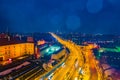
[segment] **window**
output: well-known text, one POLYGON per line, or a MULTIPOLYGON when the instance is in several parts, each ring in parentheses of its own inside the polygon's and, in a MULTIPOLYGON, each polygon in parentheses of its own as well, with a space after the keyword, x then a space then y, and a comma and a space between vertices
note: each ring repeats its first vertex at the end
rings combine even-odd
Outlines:
POLYGON ((5 53, 6 54, 7 54, 6 50, 5 53))
POLYGON ((0 57, 0 61, 3 61, 3 57, 0 57))
POLYGON ((9 49, 8 54, 10 54, 10 50, 9 49))

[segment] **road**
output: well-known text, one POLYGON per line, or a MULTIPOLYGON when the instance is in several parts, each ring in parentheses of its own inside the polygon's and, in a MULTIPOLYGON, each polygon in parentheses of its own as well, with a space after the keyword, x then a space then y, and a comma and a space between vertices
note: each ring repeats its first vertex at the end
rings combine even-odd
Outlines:
POLYGON ((73 74, 75 70, 77 71, 79 66, 82 66, 83 64, 83 60, 80 58, 83 58, 79 56, 79 53, 77 49, 76 48, 75 46, 74 48, 75 44, 74 43, 67 41, 65 41, 56 36, 57 35, 52 34, 52 36, 54 36, 58 41, 59 42, 68 48, 69 48, 70 52, 69 58, 68 59, 65 63, 64 67, 61 68, 63 69, 61 69, 55 74, 54 75, 52 78, 52 80, 69 80, 73 74))
MULTIPOLYGON (((91 48, 89 48, 89 46, 84 47, 84 48, 79 48, 82 46, 79 46, 74 43, 70 41, 67 41, 62 39, 56 35, 52 33, 50 33, 53 37, 57 39, 58 41, 59 42, 63 45, 67 47, 70 51, 70 53, 67 60, 65 61, 63 66, 59 68, 58 68, 54 71, 52 75, 49 79, 50 80, 102 80, 102 76, 99 75, 102 74, 99 69, 93 54, 91 48), (87 47, 87 50, 86 48, 87 47)), ((47 76, 45 80, 48 80, 48 78, 47 76)))
POLYGON ((95 61, 92 55, 92 52, 90 51, 88 51, 88 56, 90 69, 91 75, 90 79, 91 77, 91 80, 98 80, 98 76, 97 71, 95 65, 95 61))

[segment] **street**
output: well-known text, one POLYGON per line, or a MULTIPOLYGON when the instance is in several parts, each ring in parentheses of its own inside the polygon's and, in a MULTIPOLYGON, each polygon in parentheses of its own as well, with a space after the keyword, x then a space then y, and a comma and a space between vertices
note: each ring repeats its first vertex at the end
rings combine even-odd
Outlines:
POLYGON ((86 47, 80 48, 83 46, 79 46, 74 43, 71 41, 69 41, 63 40, 54 34, 52 33, 50 33, 54 38, 58 40, 58 42, 59 42, 70 50, 70 53, 68 57, 64 63, 65 64, 61 66, 63 67, 57 67, 59 68, 55 69, 53 73, 51 75, 53 76, 47 77, 46 76, 46 80, 102 80, 103 77, 99 75, 102 74, 100 71, 99 67, 98 69, 98 64, 96 64, 96 60, 95 60, 92 50, 92 46, 91 48, 88 46, 84 46, 86 47))

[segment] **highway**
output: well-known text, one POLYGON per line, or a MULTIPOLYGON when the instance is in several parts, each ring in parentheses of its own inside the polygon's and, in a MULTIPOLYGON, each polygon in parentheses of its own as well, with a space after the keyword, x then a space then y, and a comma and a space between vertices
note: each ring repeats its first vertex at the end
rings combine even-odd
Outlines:
POLYGON ((57 35, 52 34, 52 36, 56 38, 58 41, 59 42, 68 48, 69 48, 70 52, 69 58, 66 60, 64 67, 63 67, 55 74, 54 75, 52 78, 52 80, 69 80, 73 74, 75 70, 76 71, 77 71, 79 67, 83 65, 83 58, 81 54, 81 58, 79 53, 75 46, 75 44, 69 41, 65 41, 56 36, 57 35))
POLYGON ((103 76, 100 74, 102 74, 101 70, 96 62, 96 60, 93 54, 92 50, 93 49, 88 47, 90 46, 79 46, 74 43, 74 42, 61 39, 61 38, 56 35, 52 33, 50 33, 53 37, 57 39, 59 43, 60 42, 62 45, 66 46, 70 51, 70 55, 69 53, 68 57, 62 66, 63 67, 59 67, 54 70, 55 71, 51 73, 53 74, 49 74, 53 76, 49 76, 51 77, 46 76, 45 80, 103 80, 103 76), (84 48, 81 48, 82 47, 84 48))
POLYGON ((88 65, 90 66, 91 77, 90 75, 91 80, 98 80, 98 76, 97 71, 95 65, 94 59, 90 50, 89 52, 88 50, 87 54, 88 54, 87 58, 89 59, 88 61, 88 65))

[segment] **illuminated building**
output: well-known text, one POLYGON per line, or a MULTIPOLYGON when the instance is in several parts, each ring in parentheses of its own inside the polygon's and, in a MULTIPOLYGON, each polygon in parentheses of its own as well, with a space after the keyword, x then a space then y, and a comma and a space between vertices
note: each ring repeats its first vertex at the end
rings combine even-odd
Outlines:
POLYGON ((22 40, 21 38, 17 37, 9 37, 7 38, 0 38, 0 61, 3 61, 11 59, 20 57, 26 55, 30 55, 34 54, 34 45, 32 37, 30 41, 30 36, 29 39, 27 37, 26 40, 22 40))
POLYGON ((44 40, 39 40, 38 42, 37 40, 37 45, 42 45, 46 43, 44 40))
POLYGON ((36 45, 35 50, 35 54, 34 54, 36 59, 38 59, 40 56, 40 51, 38 47, 36 45))
POLYGON ((65 55, 66 51, 67 50, 63 49, 61 51, 56 54, 52 54, 51 59, 53 59, 57 60, 61 58, 61 57, 65 55))

